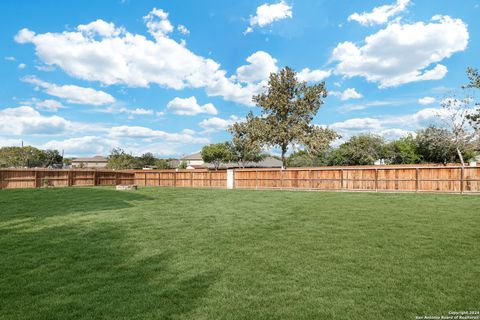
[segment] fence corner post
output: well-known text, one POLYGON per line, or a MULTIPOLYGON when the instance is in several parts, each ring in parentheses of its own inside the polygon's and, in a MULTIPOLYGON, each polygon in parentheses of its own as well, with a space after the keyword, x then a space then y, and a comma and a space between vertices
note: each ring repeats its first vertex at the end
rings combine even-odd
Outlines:
POLYGON ((235 185, 235 173, 233 169, 227 169, 227 189, 234 189, 235 185))
POLYGON ((461 184, 460 186, 461 194, 465 193, 464 192, 464 188, 465 172, 465 168, 463 165, 461 168, 461 179, 460 184, 461 184))

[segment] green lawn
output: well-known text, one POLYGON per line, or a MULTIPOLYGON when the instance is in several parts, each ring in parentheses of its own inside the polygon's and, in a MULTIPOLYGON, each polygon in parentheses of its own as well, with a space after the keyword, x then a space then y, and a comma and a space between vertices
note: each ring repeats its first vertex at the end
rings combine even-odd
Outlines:
POLYGON ((339 319, 415 319, 416 315, 445 315, 450 311, 480 310, 480 196, 416 194, 336 193, 147 188, 132 192, 120 192, 107 188, 63 188, 65 189, 0 190, 0 319, 339 319))

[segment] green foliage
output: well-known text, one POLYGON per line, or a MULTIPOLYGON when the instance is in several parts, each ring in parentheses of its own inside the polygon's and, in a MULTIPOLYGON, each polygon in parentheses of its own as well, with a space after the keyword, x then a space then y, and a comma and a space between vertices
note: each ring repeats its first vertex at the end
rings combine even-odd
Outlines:
POLYGON ((178 166, 178 169, 184 170, 185 169, 188 167, 187 162, 183 160, 183 162, 182 160, 178 166))
POLYGON ((387 148, 390 153, 389 159, 391 164, 415 164, 421 162, 421 157, 419 154, 416 141, 414 137, 410 134, 407 136, 391 142, 387 147, 387 148))
POLYGON ((108 157, 108 159, 107 168, 116 170, 129 169, 134 169, 137 167, 137 163, 136 158, 132 155, 127 153, 123 150, 119 148, 116 148, 111 151, 111 153, 108 157))
POLYGON ((23 147, 6 147, 0 148, 0 167, 43 167, 62 166, 63 161, 62 157, 57 150, 41 150, 34 147, 28 146, 23 147))
POLYGON ((140 156, 135 158, 135 168, 137 169, 141 169, 147 167, 151 167, 155 166, 157 159, 152 153, 145 153, 140 156))
POLYGON ((325 82, 310 86, 305 82, 298 81, 295 71, 288 67, 285 67, 277 73, 272 73, 269 78, 268 85, 265 92, 253 97, 253 101, 262 109, 262 117, 258 117, 256 121, 257 129, 261 134, 263 142, 268 145, 279 147, 281 151, 283 166, 286 166, 286 155, 289 145, 296 144, 305 146, 306 150, 310 153, 317 153, 325 149, 337 136, 334 132, 328 129, 320 128, 311 124, 312 120, 323 103, 322 99, 327 96, 327 91, 325 86, 325 82))
POLYGON ((289 167, 313 167, 324 166, 328 164, 327 159, 328 155, 331 150, 325 150, 322 154, 313 155, 309 154, 306 150, 301 150, 291 154, 288 158, 287 163, 289 167))
POLYGON ((210 144, 203 147, 201 151, 201 155, 204 162, 213 164, 216 171, 220 167, 221 163, 229 162, 232 158, 232 155, 230 151, 229 145, 226 143, 217 143, 215 144, 210 144))
POLYGON ((431 126, 430 127, 417 131, 416 141, 419 153, 423 162, 432 163, 444 163, 455 162, 457 158, 457 154, 449 133, 447 130, 431 126))
POLYGON ((262 152, 262 136, 264 132, 263 127, 263 123, 260 118, 254 116, 251 111, 247 116, 245 121, 235 123, 227 130, 232 133, 232 138, 231 142, 226 142, 230 151, 230 161, 237 162, 240 167, 244 167, 246 162, 260 162, 265 156, 262 152))
POLYGON ((156 159, 154 162, 154 166, 158 169, 172 169, 172 168, 169 161, 165 159, 156 159))
POLYGON ((381 159, 385 159, 388 155, 388 150, 383 139, 377 135, 367 134, 361 134, 363 135, 354 136, 334 150, 330 153, 328 161, 330 165, 373 165, 376 160, 381 159))

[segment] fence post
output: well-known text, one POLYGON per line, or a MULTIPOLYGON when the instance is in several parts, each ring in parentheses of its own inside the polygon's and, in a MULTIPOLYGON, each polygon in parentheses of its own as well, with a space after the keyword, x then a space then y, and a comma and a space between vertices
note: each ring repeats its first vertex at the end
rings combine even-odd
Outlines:
POLYGON ((35 181, 34 184, 34 188, 38 188, 38 172, 36 169, 34 172, 34 177, 35 181))
POLYGON ((69 169, 67 172, 67 186, 71 187, 70 186, 72 185, 71 176, 71 172, 69 169))
POLYGON ((465 193, 464 192, 464 181, 465 169, 462 165, 461 170, 461 179, 460 184, 461 182, 460 190, 461 188, 461 194, 465 193))
POLYGON ((191 183, 190 187, 193 187, 193 171, 191 171, 190 174, 190 185, 191 183))
POLYGON ((93 185, 96 186, 97 184, 97 172, 95 171, 93 171, 93 178, 94 182, 93 185))
POLYGON ((378 169, 375 169, 375 189, 377 193, 378 191, 378 169))
MULTIPOLYGON (((209 187, 212 187, 212 173, 213 172, 209 171, 209 187)), ((227 173, 227 177, 228 179, 228 175, 227 173)), ((228 174, 228 171, 227 172, 228 174)))
POLYGON ((178 186, 177 185, 177 171, 174 171, 174 187, 178 186))
POLYGON ((415 186, 415 192, 418 192, 419 190, 419 169, 417 166, 416 171, 415 186))
POLYGON ((4 180, 3 176, 3 172, 4 171, 0 170, 0 189, 3 189, 3 180, 4 180))
POLYGON ((344 171, 345 170, 341 169, 341 190, 344 190, 344 171))
POLYGON ((258 189, 258 170, 255 170, 256 175, 255 178, 255 189, 258 189))
POLYGON ((232 169, 227 169, 227 189, 233 189, 234 187, 234 178, 235 180, 234 170, 232 169))
POLYGON ((158 176, 158 186, 160 186, 161 185, 160 172, 157 172, 158 176))
POLYGON ((309 170, 309 185, 310 189, 314 190, 313 189, 313 183, 312 170, 309 170))
POLYGON ((283 178, 284 174, 284 169, 283 166, 280 170, 280 189, 283 189, 283 182, 284 176, 283 178))

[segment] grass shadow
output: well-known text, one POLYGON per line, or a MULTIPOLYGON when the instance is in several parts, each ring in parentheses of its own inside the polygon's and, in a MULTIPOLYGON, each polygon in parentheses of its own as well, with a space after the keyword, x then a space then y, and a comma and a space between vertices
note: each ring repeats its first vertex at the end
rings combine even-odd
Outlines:
POLYGON ((216 278, 216 274, 198 272, 185 274, 170 266, 174 255, 169 252, 161 252, 152 256, 137 258, 134 246, 124 240, 124 232, 117 226, 103 225, 88 229, 84 226, 64 226, 46 229, 27 235, 23 233, 11 233, 0 237, 0 288, 0 319, 176 319, 194 309, 200 302, 216 278))

